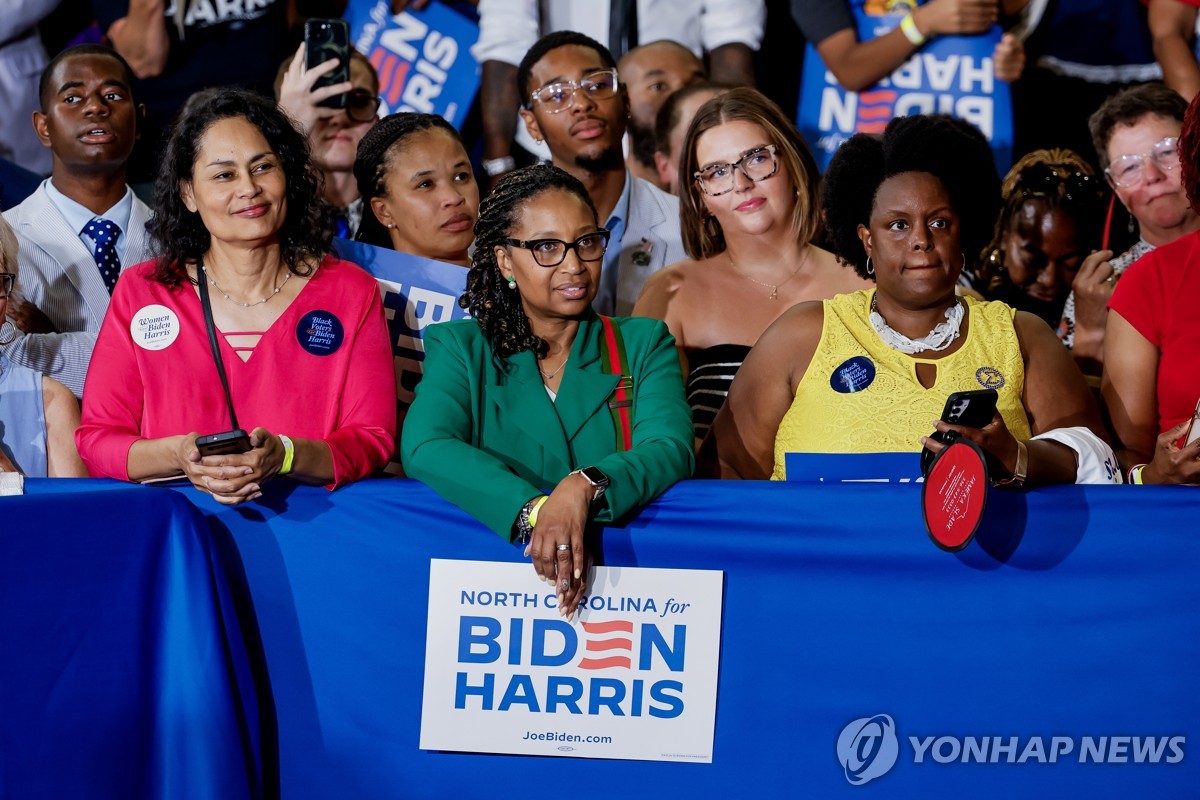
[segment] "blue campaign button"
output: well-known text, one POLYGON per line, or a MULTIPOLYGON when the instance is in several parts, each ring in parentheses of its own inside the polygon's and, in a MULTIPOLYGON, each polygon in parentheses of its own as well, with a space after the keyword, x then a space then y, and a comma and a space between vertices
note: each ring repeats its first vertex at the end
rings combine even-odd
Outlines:
POLYGON ((331 355, 339 349, 344 339, 344 328, 336 316, 330 312, 322 310, 313 310, 302 315, 296 330, 297 339, 301 347, 311 354, 318 356, 331 355))
POLYGON ((876 372, 874 365, 871 360, 864 356, 857 356, 847 360, 834 370, 830 378, 831 388, 840 393, 852 393, 864 390, 873 382, 876 372))

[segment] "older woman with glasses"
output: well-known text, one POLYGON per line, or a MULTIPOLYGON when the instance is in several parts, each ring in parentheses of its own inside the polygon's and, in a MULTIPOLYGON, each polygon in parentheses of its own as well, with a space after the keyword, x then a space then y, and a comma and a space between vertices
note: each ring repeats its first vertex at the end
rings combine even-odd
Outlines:
POLYGON ((336 235, 348 238, 355 236, 364 211, 353 169, 360 142, 376 121, 380 104, 378 73, 363 54, 350 48, 349 82, 314 88, 318 79, 337 67, 337 59, 332 59, 306 70, 305 44, 301 44, 294 57, 282 66, 276 83, 276 96, 281 109, 291 117, 300 131, 308 137, 312 161, 323 177, 323 198, 335 211, 336 235), (341 94, 346 95, 344 108, 330 108, 321 103, 341 94))
MULTIPOLYGON (((1102 390, 1115 430, 1124 448, 1122 458, 1132 483, 1200 484, 1200 423, 1195 417, 1200 405, 1200 373, 1196 368, 1200 344, 1200 231, 1193 231, 1144 255, 1125 271, 1110 300, 1105 334, 1102 390)), ((1200 104, 1195 98, 1187 109, 1178 142, 1181 182, 1193 210, 1200 210, 1200 104)))
MULTIPOLYGON (((0 353, 0 472, 18 472, 30 477, 87 477, 87 472, 75 448, 74 435, 80 419, 79 406, 72 392, 60 382, 24 367, 12 364, 0 353)), ((15 299, 18 240, 12 228, 0 216, 0 346, 9 344, 17 334, 7 316, 10 305, 15 299)))
POLYGON ((872 286, 870 282, 837 263, 834 255, 811 242, 820 226, 819 190, 820 177, 809 149, 777 105, 755 90, 740 87, 705 102, 690 127, 683 145, 679 179, 683 241, 690 257, 651 276, 633 313, 664 320, 675 337, 687 379, 688 400, 693 412, 696 440, 704 438, 740 365, 764 331, 786 310, 801 301, 820 300, 872 286))
POLYGON ((1081 157, 1068 149, 1036 150, 1017 161, 1004 180, 1001 191, 1003 206, 995 227, 993 239, 985 250, 985 260, 978 287, 989 299, 1003 301, 1014 308, 1035 314, 1052 327, 1057 327, 1071 286, 1084 261, 1098 246, 1101 220, 1100 185, 1091 168, 1081 157))
POLYGON ((1188 104, 1178 93, 1156 82, 1125 89, 1110 98, 1088 119, 1093 142, 1115 196, 1129 212, 1131 234, 1135 220, 1140 238, 1128 251, 1114 258, 1112 252, 1104 249, 1088 257, 1080 269, 1065 305, 1059 335, 1085 372, 1099 374, 1102 360, 1107 310, 1117 280, 1128 267, 1151 251, 1200 228, 1200 216, 1190 207, 1182 185, 1177 143, 1188 104))
POLYGON ((692 472, 691 423, 673 341, 664 323, 647 319, 599 317, 591 310, 609 232, 599 227, 595 208, 583 184, 559 168, 542 164, 507 173, 481 205, 474 252, 461 304, 474 318, 426 328, 424 375, 404 424, 402 455, 406 474, 424 482, 506 539, 524 541, 538 577, 554 584, 561 614, 571 616, 584 596, 591 546, 586 535, 595 525, 622 518, 692 472))

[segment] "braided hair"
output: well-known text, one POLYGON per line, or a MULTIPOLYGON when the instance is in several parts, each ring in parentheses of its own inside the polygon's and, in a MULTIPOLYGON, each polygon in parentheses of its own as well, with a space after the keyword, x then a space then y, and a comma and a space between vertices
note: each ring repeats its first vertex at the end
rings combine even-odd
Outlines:
POLYGON ((444 130, 462 145, 462 140, 458 131, 440 115, 432 114, 403 112, 390 115, 377 122, 359 142, 353 170, 363 205, 362 219, 355 238, 361 242, 390 249, 392 244, 389 234, 372 209, 371 201, 374 197, 387 197, 386 183, 396 155, 411 135, 431 130, 444 130))
POLYGON ((181 181, 193 181, 193 172, 204 135, 220 120, 241 118, 258 128, 280 162, 280 168, 286 179, 287 214, 278 235, 281 258, 291 272, 304 277, 312 273, 312 265, 330 252, 334 227, 321 196, 321 179, 311 161, 307 140, 273 101, 249 90, 225 88, 203 90, 192 95, 183 107, 166 144, 154 190, 155 214, 150 229, 158 259, 153 279, 174 289, 189 281, 186 264, 197 261, 211 246, 211 235, 198 213, 188 210, 181 196, 181 181))
POLYGON ((1070 149, 1037 149, 1018 160, 1004 179, 1001 189, 1002 208, 995 224, 992 239, 981 254, 983 274, 979 276, 981 284, 992 292, 1008 279, 1004 261, 1004 241, 1010 230, 1013 219, 1027 202, 1041 202, 1046 210, 1059 209, 1066 213, 1075 223, 1078 241, 1090 247, 1098 242, 1101 219, 1101 186, 1090 164, 1070 149))
POLYGON ((858 225, 869 226, 876 193, 885 180, 905 172, 923 172, 935 176, 946 189, 959 220, 961 250, 966 256, 968 269, 986 241, 998 208, 999 184, 989 144, 981 132, 969 123, 943 115, 913 115, 892 119, 881 136, 858 133, 839 146, 826 172, 822 201, 829 238, 840 261, 852 267, 864 280, 872 277, 867 271, 867 254, 857 231, 858 225))
POLYGON ((495 250, 504 246, 518 224, 520 213, 525 204, 547 191, 555 190, 564 191, 577 197, 597 216, 594 204, 582 183, 564 170, 548 164, 538 164, 509 172, 498 181, 493 190, 481 203, 475 229, 475 247, 466 282, 466 291, 459 299, 459 305, 474 317, 491 345, 497 366, 502 368, 502 361, 521 351, 530 350, 542 358, 548 350, 548 344, 533 333, 521 302, 519 289, 510 289, 499 270, 495 250))

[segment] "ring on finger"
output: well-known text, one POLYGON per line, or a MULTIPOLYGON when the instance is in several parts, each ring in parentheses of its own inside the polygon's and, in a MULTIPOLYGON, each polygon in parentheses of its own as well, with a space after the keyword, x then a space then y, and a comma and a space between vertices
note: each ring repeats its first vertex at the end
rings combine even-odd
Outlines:
POLYGON ((1116 274, 1107 277, 1104 282, 1110 286, 1114 286, 1116 281, 1116 274))
POLYGON ((566 543, 556 545, 556 550, 560 552, 567 551, 571 549, 571 545, 566 543))

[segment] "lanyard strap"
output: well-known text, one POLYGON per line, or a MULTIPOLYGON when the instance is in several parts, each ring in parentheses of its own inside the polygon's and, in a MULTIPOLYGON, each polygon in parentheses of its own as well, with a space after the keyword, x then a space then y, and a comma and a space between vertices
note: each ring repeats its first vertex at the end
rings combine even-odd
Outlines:
POLYGON ((627 451, 632 448, 632 429, 633 423, 632 400, 633 380, 621 331, 611 318, 603 315, 598 315, 603 329, 604 345, 601 349, 602 362, 605 372, 621 376, 608 402, 608 406, 613 417, 618 452, 627 451))
POLYGON ((212 315, 211 304, 208 287, 208 278, 202 257, 199 257, 197 265, 198 288, 208 336, 214 360, 224 391, 231 423, 231 430, 238 430, 239 428, 232 401, 222 357, 219 348, 215 326, 212 315))

